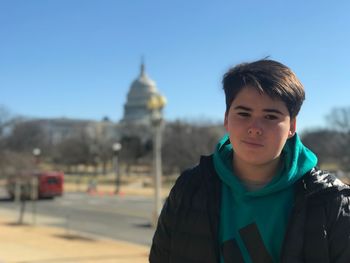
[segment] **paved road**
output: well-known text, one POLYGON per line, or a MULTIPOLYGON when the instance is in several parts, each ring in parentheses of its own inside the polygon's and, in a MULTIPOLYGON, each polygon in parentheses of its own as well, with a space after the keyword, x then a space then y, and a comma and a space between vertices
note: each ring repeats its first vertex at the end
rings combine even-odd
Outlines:
MULTIPOLYGON (((153 204, 152 199, 142 197, 118 196, 91 196, 84 193, 68 193, 61 197, 51 200, 40 200, 36 202, 36 210, 31 201, 27 201, 25 221, 32 222, 43 223, 66 228, 69 231, 79 231, 92 234, 114 239, 127 241, 145 245, 150 245, 154 230, 151 226, 151 216, 153 209, 153 204), (37 216, 33 218, 32 213, 33 209, 37 211, 37 216)), ((19 204, 8 200, 2 197, 0 204, 0 208, 13 211, 19 214, 19 204)))

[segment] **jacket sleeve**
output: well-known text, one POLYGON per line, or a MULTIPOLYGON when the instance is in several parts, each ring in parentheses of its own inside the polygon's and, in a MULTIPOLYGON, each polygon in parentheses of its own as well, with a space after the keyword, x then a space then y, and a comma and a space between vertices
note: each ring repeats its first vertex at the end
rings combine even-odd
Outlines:
POLYGON ((348 194, 339 196, 330 209, 332 210, 332 217, 331 224, 329 228, 328 238, 329 242, 330 262, 335 263, 350 263, 350 196, 348 194))
POLYGON ((182 194, 186 179, 187 176, 185 171, 177 180, 174 186, 171 190, 169 195, 165 202, 160 215, 158 221, 155 233, 153 237, 149 258, 149 263, 165 263, 169 262, 172 235, 176 219, 177 210, 180 203, 181 195, 182 194))

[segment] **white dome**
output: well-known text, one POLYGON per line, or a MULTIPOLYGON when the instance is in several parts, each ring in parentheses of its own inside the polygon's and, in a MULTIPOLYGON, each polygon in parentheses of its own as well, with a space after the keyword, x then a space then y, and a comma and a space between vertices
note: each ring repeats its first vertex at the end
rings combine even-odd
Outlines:
POLYGON ((154 95, 159 93, 157 89, 156 84, 153 80, 149 78, 145 72, 145 67, 143 63, 141 65, 140 75, 132 83, 130 89, 127 96, 127 101, 124 107, 124 121, 131 121, 138 120, 145 121, 150 112, 147 106, 149 99, 154 95))
POLYGON ((143 98, 148 99, 149 95, 150 94, 157 93, 156 83, 152 80, 145 74, 141 74, 131 85, 128 95, 128 102, 135 100, 135 99, 138 100, 143 98))

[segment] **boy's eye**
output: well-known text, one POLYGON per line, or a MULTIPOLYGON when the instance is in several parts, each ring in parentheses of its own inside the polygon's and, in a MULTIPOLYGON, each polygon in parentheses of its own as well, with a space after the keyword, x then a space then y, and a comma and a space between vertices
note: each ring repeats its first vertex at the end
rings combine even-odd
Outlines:
POLYGON ((238 112, 237 114, 242 117, 248 117, 251 115, 247 112, 238 112))
POLYGON ((269 120, 274 120, 278 119, 278 117, 274 115, 266 115, 265 118, 269 120))

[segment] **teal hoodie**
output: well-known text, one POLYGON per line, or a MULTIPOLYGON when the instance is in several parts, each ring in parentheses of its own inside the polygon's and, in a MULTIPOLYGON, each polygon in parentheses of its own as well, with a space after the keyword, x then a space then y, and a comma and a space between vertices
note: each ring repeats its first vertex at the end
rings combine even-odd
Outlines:
MULTIPOLYGON (((293 202, 294 194, 294 183, 317 164, 317 158, 314 153, 304 146, 296 133, 292 138, 288 139, 282 151, 281 156, 283 161, 283 165, 281 169, 268 184, 257 190, 251 191, 247 190, 243 183, 235 176, 232 166, 232 159, 234 151, 227 135, 222 138, 218 144, 213 157, 215 169, 222 182, 222 197, 220 217, 220 242, 223 247, 230 247, 232 250, 232 246, 225 246, 230 242, 238 247, 241 255, 247 263, 252 262, 251 257, 250 247, 254 249, 262 245, 269 255, 273 262, 279 262, 280 254, 289 216, 293 202), (248 241, 252 234, 257 234, 260 238, 254 238, 248 241)), ((225 262, 222 257, 221 262, 225 262)))

